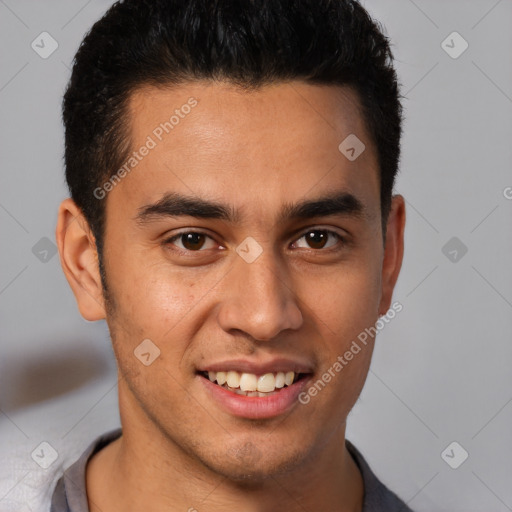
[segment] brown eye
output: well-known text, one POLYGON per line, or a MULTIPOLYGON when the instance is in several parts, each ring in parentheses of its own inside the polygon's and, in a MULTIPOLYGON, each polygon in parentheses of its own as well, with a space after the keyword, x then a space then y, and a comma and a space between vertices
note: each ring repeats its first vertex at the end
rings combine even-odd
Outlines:
POLYGON ((312 231, 307 234, 306 237, 307 242, 312 248, 317 249, 322 249, 327 242, 328 236, 325 232, 317 231, 312 231))
POLYGON ((189 250, 197 250, 201 248, 204 244, 204 235, 200 233, 187 233, 181 235, 181 240, 184 247, 189 250))
POLYGON ((328 246, 327 245, 329 237, 333 237, 339 241, 343 242, 343 238, 338 234, 332 231, 328 230, 310 230, 302 236, 299 240, 304 239, 307 244, 307 248, 318 250, 332 247, 332 246, 336 245, 336 242, 332 243, 328 246))
MULTIPOLYGON (((212 240, 211 237, 203 233, 197 232, 182 232, 165 241, 165 244, 175 245, 177 249, 183 251, 200 252, 201 249, 205 249, 205 245, 208 239, 212 240)), ((207 249, 212 247, 206 247, 207 249)))

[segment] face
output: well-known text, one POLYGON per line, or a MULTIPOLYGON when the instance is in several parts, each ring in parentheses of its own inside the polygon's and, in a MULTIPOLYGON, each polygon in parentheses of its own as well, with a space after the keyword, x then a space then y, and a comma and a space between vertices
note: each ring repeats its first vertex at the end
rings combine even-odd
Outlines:
MULTIPOLYGON (((372 338, 339 370, 336 361, 348 351, 360 334, 388 310, 401 259, 401 236, 390 234, 385 254, 381 227, 379 175, 376 153, 362 119, 356 94, 351 89, 294 82, 265 87, 256 92, 243 92, 226 84, 196 83, 168 89, 144 88, 130 96, 131 146, 138 154, 107 193, 104 261, 111 303, 107 319, 121 376, 119 388, 123 429, 142 427, 159 432, 169 444, 215 472, 233 478, 266 476, 295 468, 315 458, 340 431, 365 382, 373 347, 372 338), (365 144, 365 149, 354 161, 337 148, 352 133, 365 144), (313 395, 308 391, 320 379, 323 383, 313 395), (177 110, 172 126, 164 125, 177 110)), ((390 222, 400 226, 392 212, 390 222)))

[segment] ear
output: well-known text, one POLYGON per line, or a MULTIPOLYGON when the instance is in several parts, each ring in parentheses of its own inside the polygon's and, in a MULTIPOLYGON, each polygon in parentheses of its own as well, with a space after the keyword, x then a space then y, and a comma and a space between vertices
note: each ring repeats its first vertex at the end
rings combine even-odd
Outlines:
POLYGON ((81 211, 72 199, 68 198, 63 201, 59 208, 56 232, 56 239, 60 257, 61 265, 67 280, 75 296, 79 310, 85 320, 93 321, 106 318, 99 267, 98 257, 95 240, 89 225, 81 211))
POLYGON ((391 208, 387 223, 386 232, 386 242, 384 250, 382 269, 382 293, 379 308, 379 314, 383 315, 387 312, 391 305, 392 295, 402 264, 404 248, 404 232, 406 216, 405 211, 405 199, 400 195, 395 195, 392 199, 391 208))

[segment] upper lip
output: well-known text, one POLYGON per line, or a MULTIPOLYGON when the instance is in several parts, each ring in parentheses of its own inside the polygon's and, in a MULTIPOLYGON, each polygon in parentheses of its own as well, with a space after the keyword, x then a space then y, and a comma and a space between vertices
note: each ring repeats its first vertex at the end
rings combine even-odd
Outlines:
POLYGON ((312 373, 312 365, 303 361, 286 358, 275 358, 264 361, 254 361, 243 359, 225 360, 207 364, 198 368, 198 372, 206 372, 211 371, 215 372, 224 371, 236 371, 242 373, 249 373, 257 375, 262 375, 268 373, 287 372, 292 371, 296 373, 312 373))

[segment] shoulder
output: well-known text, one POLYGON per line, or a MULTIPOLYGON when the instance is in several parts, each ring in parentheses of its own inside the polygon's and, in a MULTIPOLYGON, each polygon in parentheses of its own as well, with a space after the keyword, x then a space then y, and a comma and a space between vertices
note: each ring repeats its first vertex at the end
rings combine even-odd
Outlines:
POLYGON ((378 479, 361 453, 348 439, 345 440, 346 446, 360 470, 362 475, 365 489, 364 493, 363 512, 413 512, 397 495, 388 488, 378 479))
POLYGON ((121 427, 106 433, 98 437, 90 444, 77 461, 65 470, 58 480, 53 490, 51 502, 50 512, 88 512, 88 506, 86 488, 85 471, 88 461, 92 456, 114 440, 121 436, 122 432, 121 427))

